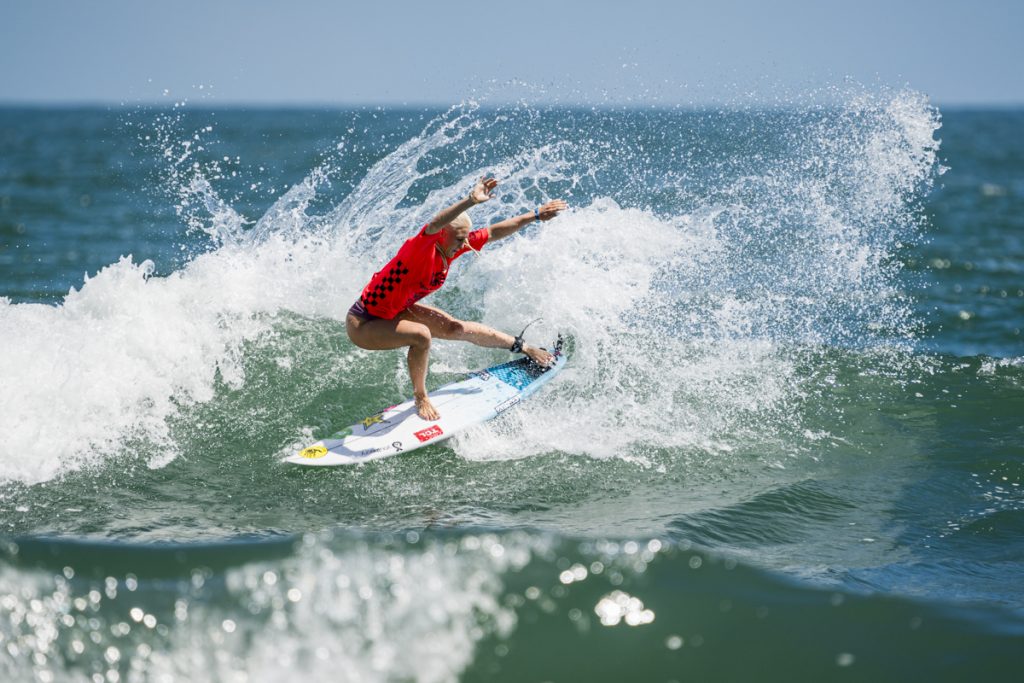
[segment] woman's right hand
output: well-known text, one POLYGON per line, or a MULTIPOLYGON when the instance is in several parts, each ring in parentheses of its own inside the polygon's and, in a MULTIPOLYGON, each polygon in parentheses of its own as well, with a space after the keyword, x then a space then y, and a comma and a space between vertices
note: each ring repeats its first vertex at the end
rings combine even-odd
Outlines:
POLYGON ((492 198, 492 192, 498 183, 497 179, 485 177, 481 177, 474 187, 470 194, 470 199, 477 204, 485 202, 492 198))
POLYGON ((537 208, 537 218, 542 221, 547 221, 557 216, 559 212, 566 210, 568 206, 564 200, 558 199, 549 202, 537 208))

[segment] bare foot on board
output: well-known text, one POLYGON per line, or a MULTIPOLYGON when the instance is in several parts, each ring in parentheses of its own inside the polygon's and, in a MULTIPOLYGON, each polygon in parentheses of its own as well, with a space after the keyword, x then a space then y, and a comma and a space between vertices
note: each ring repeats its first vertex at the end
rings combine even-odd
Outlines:
POLYGON ((418 415, 425 421, 433 421, 439 419, 440 415, 427 396, 415 397, 415 403, 418 415))

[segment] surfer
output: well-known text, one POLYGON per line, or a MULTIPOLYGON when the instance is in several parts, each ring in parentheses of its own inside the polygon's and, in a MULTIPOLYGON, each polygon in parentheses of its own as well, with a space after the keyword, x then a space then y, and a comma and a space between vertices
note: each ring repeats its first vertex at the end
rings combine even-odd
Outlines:
POLYGON ((563 200, 553 200, 529 212, 474 231, 467 210, 492 198, 498 180, 484 177, 480 179, 466 198, 442 210, 415 235, 404 243, 395 257, 373 276, 347 314, 346 327, 349 338, 359 347, 370 350, 381 350, 409 347, 408 364, 418 415, 425 420, 437 420, 440 416, 427 395, 426 380, 431 339, 467 341, 482 347, 504 348, 525 354, 537 363, 548 366, 554 357, 545 350, 525 343, 521 336, 513 336, 476 322, 460 320, 437 308, 418 303, 420 299, 441 287, 445 282, 451 262, 470 250, 477 252, 491 240, 508 237, 534 221, 549 221, 568 206, 563 200))

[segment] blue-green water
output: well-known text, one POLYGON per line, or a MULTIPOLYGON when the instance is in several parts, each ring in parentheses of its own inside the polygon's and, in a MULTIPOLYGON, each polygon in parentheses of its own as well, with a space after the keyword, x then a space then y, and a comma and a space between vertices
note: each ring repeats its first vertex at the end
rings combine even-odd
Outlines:
MULTIPOLYGON (((1024 217, 1024 111, 939 111, 913 92, 883 92, 825 106, 705 111, 456 107, 452 110, 0 109, 0 551, 0 678, 7 680, 624 680, 957 680, 1013 676, 1024 662, 1024 217), (433 304, 513 332, 540 314, 533 337, 570 336, 571 364, 543 393, 492 423, 440 446, 354 468, 294 470, 279 463, 286 453, 410 394, 401 352, 362 352, 347 342, 342 315, 370 275, 416 227, 485 172, 503 179, 496 200, 473 210, 478 225, 562 196, 572 204, 568 214, 462 260, 433 304)), ((438 341, 432 349, 431 385, 508 356, 502 353, 438 341)))

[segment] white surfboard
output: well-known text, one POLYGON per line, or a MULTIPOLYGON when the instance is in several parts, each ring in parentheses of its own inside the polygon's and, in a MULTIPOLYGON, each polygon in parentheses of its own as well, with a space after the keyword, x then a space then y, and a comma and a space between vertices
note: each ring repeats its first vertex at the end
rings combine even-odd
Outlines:
POLYGON ((436 444, 468 428, 492 419, 520 402, 549 381, 565 366, 566 358, 559 340, 554 349, 555 362, 546 369, 525 357, 471 373, 463 380, 447 384, 430 393, 431 400, 441 416, 438 420, 426 421, 418 416, 412 399, 369 416, 353 425, 286 458, 284 462, 307 466, 332 466, 358 464, 436 444))

